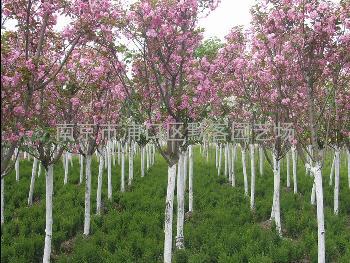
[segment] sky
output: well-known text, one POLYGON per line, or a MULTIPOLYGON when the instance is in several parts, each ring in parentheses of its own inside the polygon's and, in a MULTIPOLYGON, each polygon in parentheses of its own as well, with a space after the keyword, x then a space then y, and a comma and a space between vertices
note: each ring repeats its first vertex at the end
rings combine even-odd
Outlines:
POLYGON ((250 22, 251 18, 249 10, 254 5, 254 0, 221 0, 221 2, 217 8, 211 13, 206 17, 201 19, 199 23, 201 27, 205 28, 204 37, 206 38, 213 37, 217 37, 223 41, 225 35, 227 35, 232 27, 239 25, 247 26, 250 22))
MULTIPOLYGON (((251 18, 249 10, 253 4, 255 0, 221 0, 221 2, 217 8, 206 17, 200 19, 199 25, 205 29, 204 36, 206 38, 214 37, 218 37, 219 39, 224 40, 224 36, 228 34, 230 30, 233 26, 240 25, 247 26, 249 23, 251 18)), ((65 27, 69 22, 67 18, 60 16, 58 19, 56 27, 57 29, 61 29, 65 27)), ((11 28, 15 26, 14 21, 10 21, 6 24, 7 28, 11 28)), ((123 0, 128 2, 132 2, 135 0, 123 0)))

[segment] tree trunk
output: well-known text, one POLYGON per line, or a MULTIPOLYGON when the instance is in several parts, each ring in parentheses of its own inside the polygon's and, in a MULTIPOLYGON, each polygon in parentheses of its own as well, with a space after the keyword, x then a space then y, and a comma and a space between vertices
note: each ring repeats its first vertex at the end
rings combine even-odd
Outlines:
POLYGON ((99 215, 101 214, 101 197, 102 189, 103 171, 103 152, 99 157, 100 159, 99 164, 98 181, 97 189, 96 204, 96 214, 99 215))
POLYGON ((290 160, 289 151, 287 151, 286 156, 286 162, 287 178, 287 188, 290 188, 290 160))
POLYGON ((63 155, 64 161, 64 185, 66 185, 68 181, 68 175, 69 165, 68 160, 69 162, 68 156, 68 152, 67 152, 63 155))
POLYGON ((310 200, 312 205, 315 205, 316 203, 316 191, 315 178, 314 178, 312 190, 311 195, 311 200, 310 200))
POLYGON ((293 170, 293 179, 294 189, 294 193, 295 195, 298 191, 297 186, 297 162, 296 149, 294 145, 292 148, 292 154, 293 170))
POLYGON ((329 179, 329 185, 331 186, 333 184, 333 180, 334 168, 336 156, 334 155, 331 168, 329 179))
POLYGON ((37 177, 40 177, 42 171, 42 167, 41 162, 38 162, 38 168, 39 166, 38 171, 37 177))
POLYGON ((4 200, 5 202, 4 197, 4 178, 5 177, 1 178, 1 226, 4 222, 4 206, 5 204, 4 200))
POLYGON ((227 157, 228 169, 228 173, 229 183, 232 184, 232 169, 231 154, 231 145, 229 142, 227 145, 227 157))
POLYGON ((339 211, 339 183, 340 161, 340 151, 339 147, 336 147, 335 150, 335 170, 334 189, 334 214, 337 215, 338 215, 339 211))
POLYGON ((82 184, 83 180, 84 170, 84 156, 82 155, 80 155, 80 173, 79 184, 82 184))
POLYGON ((171 166, 168 166, 168 176, 167 195, 166 199, 165 218, 165 227, 164 234, 165 232, 164 247, 164 263, 171 263, 172 251, 172 230, 173 212, 174 192, 175 188, 176 172, 176 164, 175 164, 171 166))
POLYGON ((141 177, 144 177, 145 173, 145 163, 144 154, 145 156, 144 146, 141 146, 140 153, 141 157, 140 155, 141 163, 141 177))
POLYGON ((228 156, 227 151, 228 153, 227 143, 225 143, 224 146, 224 176, 227 177, 228 175, 228 165, 227 154, 228 156))
POLYGON ((325 261, 325 237, 324 220, 324 216, 323 197, 322 176, 321 165, 320 163, 316 163, 314 174, 315 178, 316 191, 317 205, 317 212, 318 234, 318 263, 324 263, 325 261))
POLYGON ((236 153, 237 146, 234 142, 232 149, 231 164, 232 176, 231 176, 232 178, 232 182, 231 180, 232 187, 235 187, 235 162, 237 151, 236 153))
POLYGON ((273 220, 274 221, 276 225, 276 229, 280 236, 282 236, 281 224, 280 213, 280 162, 277 158, 277 154, 273 151, 273 156, 274 172, 274 187, 273 202, 271 216, 271 220, 273 220))
POLYGON ((348 180, 349 190, 350 188, 350 151, 348 148, 347 150, 347 160, 348 166, 347 164, 348 172, 348 180))
POLYGON ((216 148, 215 154, 216 168, 217 170, 218 168, 218 164, 219 162, 218 161, 219 147, 217 143, 215 148, 216 148))
POLYGON ((183 170, 184 186, 184 192, 186 192, 187 181, 187 177, 188 161, 188 150, 186 150, 183 155, 183 170))
POLYGON ((219 148, 219 159, 218 163, 219 161, 218 166, 218 176, 220 176, 221 172, 222 155, 222 146, 220 143, 219 148))
POLYGON ((264 170, 264 155, 262 146, 259 146, 259 171, 261 176, 263 176, 264 170))
POLYGON ((148 143, 146 146, 146 162, 147 166, 146 164, 147 171, 149 170, 150 166, 150 152, 149 150, 150 148, 148 143))
POLYGON ((250 208, 253 210, 255 207, 255 148, 254 144, 250 144, 250 150, 251 168, 251 189, 250 204, 250 208))
POLYGON ((244 147, 241 147, 242 163, 243 172, 244 180, 244 187, 245 195, 248 196, 248 181, 246 165, 246 152, 244 147))
POLYGON ((125 145, 121 145, 121 192, 125 192, 125 145))
MULTIPOLYGON (((112 200, 112 190, 113 192, 112 185, 112 175, 111 158, 111 141, 108 141, 105 149, 107 160, 105 160, 105 163, 107 163, 107 181, 108 186, 107 187, 107 191, 108 199, 111 200, 112 200)), ((103 157, 101 161, 103 162, 103 157)))
MULTIPOLYGON (((85 199, 85 210, 84 229, 84 233, 82 233, 86 236, 89 235, 90 227, 90 209, 91 189, 91 155, 87 154, 89 155, 86 155, 86 176, 85 199)), ((101 161, 103 164, 102 160, 101 161)))
POLYGON ((176 244, 176 248, 179 249, 183 249, 184 247, 184 237, 183 233, 184 221, 184 179, 183 168, 185 153, 181 152, 178 164, 177 186, 176 188, 177 190, 177 229, 176 244))
POLYGON ((18 183, 20 175, 19 172, 19 159, 20 159, 18 151, 19 151, 18 147, 15 152, 16 157, 17 156, 15 164, 16 182, 17 181, 18 183))
POLYGON ((128 164, 129 168, 128 177, 128 185, 130 186, 132 182, 133 176, 133 150, 132 143, 131 141, 129 148, 129 156, 128 160, 129 158, 128 164))
POLYGON ((117 143, 118 156, 117 160, 118 158, 118 165, 122 164, 121 163, 121 144, 119 140, 117 143))
POLYGON ((28 199, 28 205, 31 206, 33 202, 33 197, 34 187, 36 175, 37 166, 38 162, 37 158, 34 157, 32 169, 32 173, 30 187, 28 199))
POLYGON ((188 149, 189 151, 189 211, 192 212, 193 210, 193 158, 192 145, 190 145, 188 149))
POLYGON ((52 228, 53 221, 52 212, 52 207, 53 201, 52 203, 53 189, 53 165, 49 165, 47 170, 46 173, 46 218, 45 239, 44 252, 43 259, 43 263, 49 263, 50 261, 51 250, 52 228))

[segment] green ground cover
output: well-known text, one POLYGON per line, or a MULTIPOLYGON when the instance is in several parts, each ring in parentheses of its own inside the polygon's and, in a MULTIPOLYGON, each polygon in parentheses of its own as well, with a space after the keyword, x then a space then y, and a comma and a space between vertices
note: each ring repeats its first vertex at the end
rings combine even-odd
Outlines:
MULTIPOLYGON (((281 171, 281 207, 283 238, 279 237, 272 226, 265 221, 269 219, 272 203, 273 181, 272 171, 266 162, 264 177, 257 172, 256 187, 256 211, 250 211, 248 199, 244 197, 240 157, 237 161, 236 168, 237 187, 232 188, 224 177, 216 175, 214 150, 211 151, 209 164, 199 153, 199 148, 195 148, 194 181, 194 213, 186 218, 184 233, 186 250, 174 252, 173 262, 317 262, 317 233, 316 210, 310 203, 312 180, 311 176, 305 176, 305 169, 300 161, 298 168, 298 180, 299 194, 294 195, 292 190, 286 188, 285 162, 281 171)), ((103 203, 103 211, 101 216, 95 216, 98 163, 93 159, 92 170, 92 208, 91 235, 87 238, 82 236, 84 213, 84 186, 79 184, 79 168, 78 159, 74 159, 74 164, 69 173, 69 183, 64 187, 62 161, 54 167, 54 177, 52 262, 162 262, 164 232, 163 231, 167 173, 166 162, 157 154, 156 163, 144 178, 140 178, 140 166, 139 155, 135 160, 133 185, 124 193, 120 193, 120 166, 113 167, 113 202, 107 202, 107 188, 106 171, 104 172, 102 197, 103 203)), ((1 229, 1 262, 41 262, 44 244, 45 224, 45 178, 44 173, 35 181, 34 203, 32 207, 27 206, 32 163, 28 161, 20 161, 20 181, 16 183, 14 173, 5 178, 5 223, 1 229)), ((327 262, 350 262, 350 193, 347 182, 347 168, 345 162, 341 163, 340 212, 338 216, 333 215, 333 188, 328 185, 328 178, 330 169, 329 158, 323 171, 324 183, 326 235, 326 254, 327 262)), ((176 234, 176 209, 174 215, 174 238, 176 234)))

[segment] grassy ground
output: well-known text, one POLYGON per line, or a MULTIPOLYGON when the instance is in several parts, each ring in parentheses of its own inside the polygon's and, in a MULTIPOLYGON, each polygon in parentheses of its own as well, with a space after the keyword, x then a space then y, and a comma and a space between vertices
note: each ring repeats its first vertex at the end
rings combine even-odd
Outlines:
MULTIPOLYGON (((266 162, 264 177, 257 173, 256 190, 256 211, 250 211, 248 199, 244 197, 240 157, 236 166, 237 188, 230 187, 225 177, 216 175, 214 149, 210 154, 210 163, 205 162, 196 148, 194 171, 194 213, 185 220, 185 250, 174 253, 174 262, 317 262, 317 233, 316 210, 310 203, 310 195, 312 184, 312 178, 305 175, 305 170, 300 162, 298 169, 299 194, 294 195, 292 190, 286 188, 286 172, 283 164, 281 173, 282 183, 281 200, 283 239, 279 237, 272 226, 266 223, 270 215, 272 202, 273 178, 271 169, 266 162)), ((156 163, 144 178, 140 178, 139 157, 135 160, 134 183, 125 193, 120 194, 120 167, 113 167, 113 202, 107 202, 107 191, 106 172, 104 172, 102 200, 103 200, 103 216, 92 215, 91 234, 88 238, 83 238, 84 186, 79 184, 79 168, 78 159, 74 160, 74 166, 70 172, 68 185, 63 185, 63 171, 61 162, 54 167, 53 248, 52 262, 162 262, 162 255, 164 234, 163 230, 167 174, 166 162, 158 155, 156 163)), ((20 181, 16 183, 14 173, 5 178, 5 223, 1 229, 1 262, 40 262, 42 258, 45 229, 45 178, 44 173, 35 181, 34 204, 31 208, 26 205, 31 173, 31 162, 22 161, 20 167, 20 181)), ((330 165, 328 160, 324 169, 325 214, 326 226, 326 252, 327 262, 350 262, 350 192, 347 186, 347 168, 343 161, 341 167, 340 213, 337 217, 333 215, 333 189, 328 184, 330 165)), ((96 192, 98 165, 94 159, 92 170, 92 213, 96 208, 96 192)), ((176 234, 176 218, 174 224, 174 237, 176 234)))

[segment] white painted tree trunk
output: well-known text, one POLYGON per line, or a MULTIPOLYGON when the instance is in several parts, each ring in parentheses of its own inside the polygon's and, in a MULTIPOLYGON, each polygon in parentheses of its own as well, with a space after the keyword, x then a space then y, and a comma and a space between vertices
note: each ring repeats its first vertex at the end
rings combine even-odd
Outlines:
POLYGON ((152 167, 154 165, 155 161, 155 157, 156 151, 155 146, 156 145, 152 144, 152 153, 153 151, 152 158, 152 167))
POLYGON ((222 146, 220 143, 219 148, 219 159, 218 163, 219 161, 218 166, 217 170, 218 168, 218 176, 220 176, 221 170, 222 156, 222 146))
POLYGON ((125 145, 121 145, 121 192, 125 192, 125 145))
POLYGON ((183 154, 183 170, 184 186, 184 191, 186 191, 187 183, 187 177, 188 161, 188 150, 186 150, 183 154))
POLYGON ((148 143, 146 146, 146 165, 147 171, 149 170, 150 166, 150 152, 149 150, 150 148, 148 143))
POLYGON ((189 211, 192 212, 193 210, 193 156, 192 145, 190 145, 188 149, 189 153, 189 211))
POLYGON ((184 221, 184 180, 183 167, 185 154, 181 152, 178 164, 177 186, 176 188, 177 190, 177 229, 176 244, 176 248, 179 249, 183 249, 184 247, 184 237, 183 233, 184 221))
POLYGON ((253 210, 255 207, 255 171, 255 148, 254 144, 250 144, 250 150, 251 168, 251 189, 250 204, 250 208, 253 210))
POLYGON ((96 204, 96 214, 99 215, 101 214, 101 196, 102 190, 103 172, 103 163, 104 163, 102 159, 103 159, 103 152, 99 157, 100 159, 99 164, 98 181, 97 189, 96 204))
POLYGON ((2 178, 1 181, 1 226, 4 222, 4 208, 5 202, 4 197, 5 199, 4 188, 4 178, 2 178))
POLYGON ((118 157, 118 165, 122 164, 121 163, 121 144, 119 140, 117 143, 118 157))
MULTIPOLYGON (((315 178, 314 178, 312 190, 311 195, 311 199, 310 201, 312 205, 315 205, 316 203, 316 191, 315 178)), ((310 174, 312 174, 311 171, 310 174)))
POLYGON ((232 187, 235 187, 235 163, 237 151, 236 152, 237 148, 237 146, 234 142, 232 149, 232 153, 231 164, 232 176, 231 176, 232 178, 232 182, 231 180, 232 187))
POLYGON ((246 196, 248 196, 248 179, 247 175, 246 160, 246 151, 244 147, 241 147, 242 163, 243 174, 244 180, 244 191, 246 196))
POLYGON ((228 173, 229 183, 232 184, 232 169, 231 154, 231 144, 228 143, 227 146, 227 157, 228 169, 228 173))
MULTIPOLYGON (((86 155, 86 176, 85 181, 86 179, 85 194, 85 201, 84 226, 84 230, 83 234, 86 236, 89 235, 90 227, 90 210, 91 200, 90 202, 91 196, 91 155, 87 154, 89 155, 86 155)), ((101 161, 103 164, 102 160, 101 161)))
POLYGON ((329 185, 331 186, 333 183, 333 179, 334 169, 336 156, 334 155, 331 168, 329 179, 329 185))
POLYGON ((113 141, 115 140, 111 141, 112 149, 112 153, 111 151, 112 156, 113 166, 117 165, 116 164, 115 151, 115 141, 113 141))
POLYGON ((218 165, 219 161, 218 161, 219 147, 217 143, 216 145, 215 149, 216 147, 215 155, 216 165, 216 169, 218 169, 218 165))
POLYGON ((347 163, 348 173, 348 184, 350 190, 350 151, 348 148, 347 150, 347 161, 348 165, 347 163))
POLYGON ((259 146, 259 172, 261 176, 264 174, 264 155, 262 146, 259 146))
POLYGON ((336 147, 335 150, 335 169, 334 188, 334 214, 337 215, 338 215, 339 211, 339 185, 340 177, 339 179, 340 165, 340 151, 339 147, 336 147))
POLYGON ((72 153, 68 152, 69 159, 71 167, 73 167, 73 157, 72 153))
POLYGON ((290 157, 289 150, 286 154, 286 162, 287 178, 287 188, 290 188, 290 157))
POLYGON ((132 142, 130 143, 129 152, 129 160, 128 164, 129 166, 128 181, 128 185, 130 186, 132 182, 133 178, 133 149, 132 142))
POLYGON ((314 169, 314 173, 316 189, 317 207, 317 212, 318 234, 318 263, 324 263, 325 261, 325 238, 324 217, 323 196, 322 175, 321 165, 320 163, 316 163, 316 165, 314 169))
POLYGON ((84 170, 84 156, 82 155, 80 155, 80 160, 79 158, 80 162, 80 171, 79 184, 82 184, 83 180, 84 170))
MULTIPOLYGON (((111 154, 111 141, 108 141, 105 150, 105 157, 107 157, 107 160, 104 161, 102 157, 100 160, 100 162, 105 163, 107 162, 107 195, 109 200, 112 200, 112 190, 113 192, 112 185, 112 179, 111 154)), ((102 168, 103 170, 103 165, 102 168)))
POLYGON ((292 155, 293 171, 293 181, 294 189, 294 193, 295 195, 298 191, 297 184, 297 162, 296 149, 294 145, 292 148, 292 155))
POLYGON ((164 231, 165 235, 164 244, 164 263, 171 263, 172 253, 172 231, 173 213, 174 191, 175 191, 176 169, 176 164, 173 165, 168 167, 168 175, 167 194, 166 198, 165 217, 165 227, 164 231))
POLYGON ((145 157, 144 159, 145 153, 145 147, 143 146, 141 146, 140 155, 141 153, 141 177, 144 177, 145 173, 145 157))
POLYGON ((276 225, 276 229, 280 236, 282 236, 281 224, 280 213, 280 162, 281 161, 277 160, 277 156, 275 152, 273 152, 273 162, 274 181, 274 185, 273 202, 271 216, 271 220, 273 220, 274 221, 276 225))
POLYGON ((17 181, 18 183, 20 175, 19 172, 19 160, 20 158, 18 153, 19 149, 17 148, 15 152, 16 157, 17 156, 15 164, 16 182, 17 181))
POLYGON ((37 158, 34 157, 32 169, 32 173, 30 187, 28 198, 28 205, 31 206, 33 202, 33 197, 34 187, 36 175, 38 161, 37 158))
POLYGON ((227 154, 228 150, 227 143, 225 143, 224 148, 224 176, 227 177, 228 175, 228 160, 227 162, 228 158, 227 159, 228 152, 227 154))
POLYGON ((42 167, 41 162, 38 162, 38 172, 37 177, 40 177, 42 171, 42 167))
POLYGON ((68 153, 67 151, 63 156, 64 160, 64 185, 66 185, 68 181, 68 175, 69 165, 68 160, 69 162, 68 153))
POLYGON ((44 252, 43 259, 43 263, 49 263, 50 261, 51 250, 52 228, 53 220, 52 213, 52 209, 53 201, 52 203, 53 189, 53 165, 49 165, 46 174, 46 218, 45 239, 44 252))

